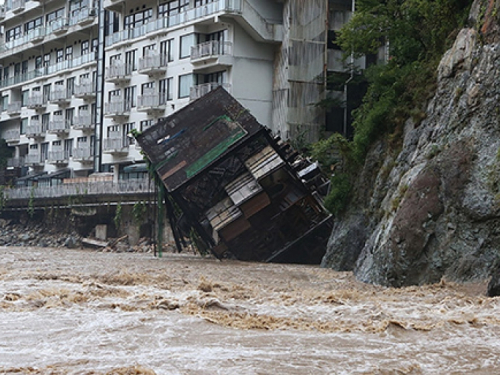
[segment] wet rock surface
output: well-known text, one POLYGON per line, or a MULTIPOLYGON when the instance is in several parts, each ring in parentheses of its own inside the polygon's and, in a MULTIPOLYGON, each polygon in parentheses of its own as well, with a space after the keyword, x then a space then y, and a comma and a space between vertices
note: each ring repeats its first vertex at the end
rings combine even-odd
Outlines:
MULTIPOLYGON (((357 182, 356 195, 348 212, 342 217, 338 218, 322 265, 343 271, 349 263, 359 280, 383 285, 402 286, 437 282, 444 277, 449 280, 466 281, 487 279, 500 258, 500 104, 500 50, 497 37, 500 33, 495 23, 489 29, 464 29, 458 36, 454 45, 443 58, 439 67, 436 93, 426 106, 426 117, 419 125, 410 120, 406 123, 402 149, 397 154, 387 151, 388 147, 382 139, 373 147, 357 182), (352 254, 359 254, 355 261, 344 262, 352 254)), ((477 23, 473 16, 484 1, 476 0, 472 9, 471 24, 477 23)))

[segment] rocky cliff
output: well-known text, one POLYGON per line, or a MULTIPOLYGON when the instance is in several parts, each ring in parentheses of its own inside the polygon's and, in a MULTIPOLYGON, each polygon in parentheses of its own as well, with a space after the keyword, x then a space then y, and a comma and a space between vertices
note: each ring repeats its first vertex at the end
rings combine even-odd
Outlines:
POLYGON ((486 278, 500 258, 500 30, 497 13, 500 8, 500 0, 475 0, 472 6, 468 28, 461 30, 453 46, 443 57, 438 68, 436 94, 425 106, 426 118, 418 124, 409 119, 405 125, 402 148, 397 152, 390 152, 385 141, 380 141, 371 148, 357 183, 356 194, 347 213, 337 219, 322 265, 339 270, 352 270, 360 280, 383 285, 398 286, 438 282, 443 276, 450 280, 463 281, 486 278))

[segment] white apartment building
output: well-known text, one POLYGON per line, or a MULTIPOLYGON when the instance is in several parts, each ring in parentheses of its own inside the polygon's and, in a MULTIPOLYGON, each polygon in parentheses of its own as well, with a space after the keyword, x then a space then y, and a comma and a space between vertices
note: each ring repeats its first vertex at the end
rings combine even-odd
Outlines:
MULTIPOLYGON (((143 130, 221 84, 261 122, 285 140, 303 135, 309 140, 316 140, 325 125, 325 111, 314 105, 327 94, 326 75, 328 71, 342 71, 346 69, 332 40, 335 30, 349 19, 353 0, 145 0, 141 2, 128 0, 8 0, 0 9, 0 108, 0 134, 14 150, 9 167, 23 166, 22 173, 31 176, 85 177, 93 171, 113 172, 116 179, 136 177, 145 170, 134 166, 143 159, 139 149, 128 134, 131 129, 143 130)), ((361 67, 366 61, 357 61, 361 67)))

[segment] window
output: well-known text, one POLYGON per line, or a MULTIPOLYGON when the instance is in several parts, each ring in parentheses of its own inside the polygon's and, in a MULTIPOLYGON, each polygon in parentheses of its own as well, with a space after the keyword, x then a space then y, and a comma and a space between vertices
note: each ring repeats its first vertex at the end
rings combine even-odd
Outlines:
POLYGON ((35 59, 35 69, 43 68, 42 67, 43 65, 42 56, 37 56, 35 59))
POLYGON ((125 62, 127 67, 127 72, 135 71, 137 69, 136 66, 136 50, 134 50, 126 52, 125 57, 125 62))
POLYGON ((46 17, 46 24, 49 24, 56 20, 57 20, 64 17, 64 14, 65 8, 61 8, 47 14, 46 17))
POLYGON ((32 30, 43 25, 43 16, 41 16, 24 24, 24 29, 25 33, 27 33, 32 30))
POLYGON ((119 89, 115 90, 113 90, 108 93, 108 96, 109 102, 115 102, 119 100, 121 95, 121 90, 119 89))
POLYGON ((125 100, 125 110, 130 110, 130 108, 136 107, 136 86, 133 86, 125 88, 124 92, 125 100))
POLYGON ((28 118, 23 118, 22 120, 21 118, 20 129, 20 134, 25 134, 27 126, 28 126, 28 118))
POLYGON ((25 90, 21 92, 21 106, 24 107, 27 105, 28 101, 29 94, 29 90, 25 90))
POLYGON ((181 98, 189 97, 190 93, 190 90, 193 85, 194 81, 194 78, 192 74, 186 74, 188 75, 183 75, 179 76, 179 92, 178 97, 181 98))
POLYGON ((81 46, 81 54, 82 56, 88 54, 89 52, 89 42, 87 39, 86 41, 82 41, 81 46))
POLYGON ((189 4, 189 0, 173 0, 159 5, 158 10, 158 17, 166 17, 171 16, 187 11, 189 4))
MULTIPOLYGON (((42 132, 46 132, 48 130, 50 121, 50 114, 46 113, 48 114, 42 114, 42 132)), ((33 121, 33 116, 32 119, 33 121)))
POLYGON ((41 152, 40 154, 41 160, 43 163, 46 159, 47 161, 48 155, 49 143, 47 142, 41 144, 41 152))
MULTIPOLYGON (((173 78, 171 77, 169 78, 160 80, 159 83, 159 88, 160 98, 164 100, 165 101, 169 100, 173 100, 173 78)), ((162 104, 164 103, 163 101, 162 104)))
POLYGON ((81 105, 83 106, 79 106, 78 109, 79 114, 86 114, 84 113, 88 112, 88 105, 81 105))
POLYGON ((195 7, 202 6, 207 4, 212 3, 215 1, 213 0, 195 0, 195 7))
POLYGON ((61 49, 56 49, 56 63, 59 63, 63 61, 64 59, 64 51, 61 47, 61 49))
POLYGON ((21 25, 20 25, 6 31, 6 41, 8 42, 16 39, 21 38, 22 34, 22 29, 21 25))
POLYGON ((43 86, 43 102, 45 103, 49 101, 50 99, 51 84, 47 84, 43 86))
POLYGON ((98 47, 99 43, 97 38, 93 38, 95 39, 92 39, 92 52, 96 52, 98 51, 98 47))
POLYGON ((65 112, 65 118, 67 125, 68 126, 72 126, 74 123, 74 115, 75 111, 74 108, 67 108, 65 112))
POLYGON ((70 0, 69 3, 69 7, 70 15, 71 17, 75 17, 79 15, 82 10, 88 7, 88 0, 70 0))
POLYGON ((43 60, 43 66, 46 67, 50 65, 51 56, 49 52, 48 54, 45 54, 43 60))
POLYGON ((190 57, 191 53, 191 47, 195 45, 196 43, 196 35, 194 34, 188 34, 190 35, 185 35, 180 37, 180 59, 190 57))
POLYGON ((4 67, 3 70, 4 76, 3 74, 4 80, 7 80, 9 76, 9 67, 4 67))
POLYGON ((132 29, 147 23, 152 17, 152 9, 150 8, 124 17, 124 29, 132 29))
POLYGON ((152 119, 148 120, 144 120, 140 122, 140 130, 141 132, 145 130, 154 125, 154 120, 150 120, 152 119))
POLYGON ((173 39, 169 39, 160 43, 160 54, 163 56, 167 56, 167 58, 168 62, 172 62, 174 60, 173 49, 173 39))
POLYGON ((27 73, 28 69, 28 61, 26 60, 22 62, 21 67, 21 73, 23 74, 27 73))
POLYGON ((57 141, 53 141, 52 144, 53 148, 56 147, 58 147, 62 145, 61 140, 55 140, 57 141))
POLYGON ((65 50, 65 60, 71 60, 73 57, 73 46, 67 46, 65 50))
POLYGON ((154 86, 155 82, 150 82, 142 84, 141 90, 141 94, 143 95, 145 94, 149 94, 153 92, 154 88, 154 86))
POLYGON ((112 65, 119 64, 119 63, 121 59, 121 54, 118 54, 110 56, 110 65, 112 65))
POLYGON ((73 156, 73 139, 68 139, 64 140, 64 150, 65 158, 68 159, 68 158, 73 156))
POLYGON ((131 122, 133 123, 126 123, 122 125, 122 139, 123 145, 131 145, 135 143, 135 139, 134 137, 130 137, 128 136, 129 132, 135 129, 135 123, 131 122))
POLYGON ((62 116, 62 110, 58 110, 53 112, 54 117, 61 116, 62 116))
POLYGON ((120 132, 120 126, 118 125, 112 125, 114 126, 109 126, 107 129, 107 137, 110 138, 110 137, 113 133, 117 133, 120 132))
POLYGON ((153 44, 151 45, 150 45, 143 47, 143 56, 148 56, 152 54, 156 47, 156 46, 157 45, 153 44))
POLYGON ((71 97, 74 93, 75 81, 75 77, 71 77, 67 79, 66 82, 67 98, 71 98, 71 97))

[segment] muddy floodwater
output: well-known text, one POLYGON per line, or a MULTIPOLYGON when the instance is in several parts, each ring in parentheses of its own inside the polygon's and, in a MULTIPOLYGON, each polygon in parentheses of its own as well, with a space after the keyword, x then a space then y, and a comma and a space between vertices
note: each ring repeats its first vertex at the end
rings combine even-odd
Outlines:
POLYGON ((222 262, 193 256, 168 254, 159 260, 150 254, 122 253, 105 253, 88 250, 0 247, 0 374, 298 374, 500 374, 500 299, 485 297, 486 283, 461 285, 445 282, 429 286, 392 289, 358 283, 351 274, 308 266, 247 263, 231 261, 222 262))

